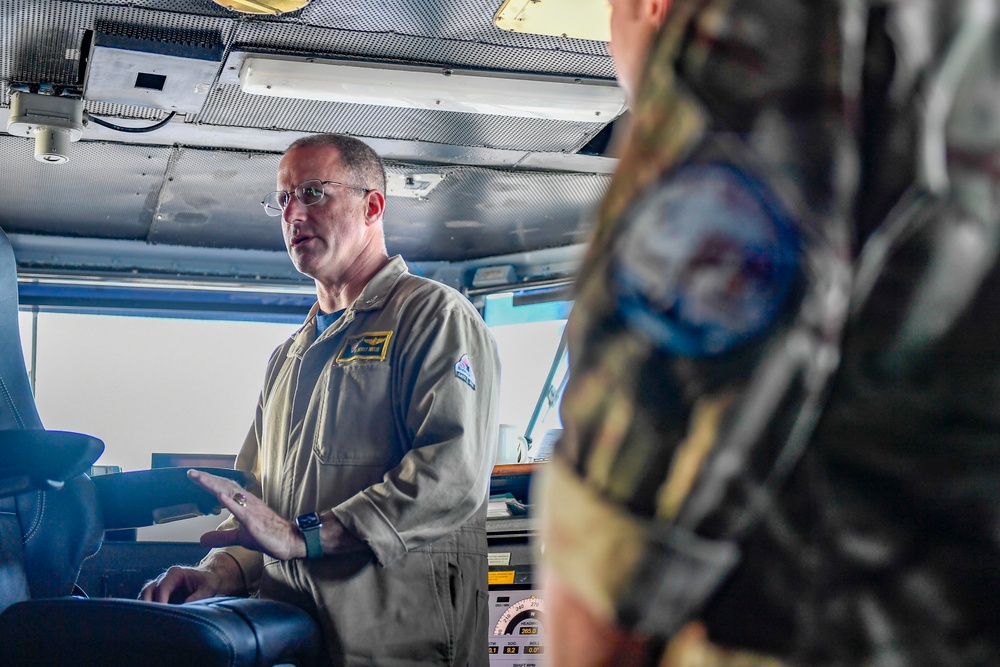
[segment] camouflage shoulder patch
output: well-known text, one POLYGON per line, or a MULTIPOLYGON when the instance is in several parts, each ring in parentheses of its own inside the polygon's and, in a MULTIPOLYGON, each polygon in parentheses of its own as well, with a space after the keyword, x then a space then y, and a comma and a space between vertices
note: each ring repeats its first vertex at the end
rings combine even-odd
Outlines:
POLYGON ((656 347, 681 356, 700 357, 721 354, 765 332, 785 310, 787 298, 800 273, 799 232, 765 184, 731 163, 687 164, 649 189, 625 214, 623 234, 615 248, 612 273, 620 313, 630 326, 642 332, 656 347))

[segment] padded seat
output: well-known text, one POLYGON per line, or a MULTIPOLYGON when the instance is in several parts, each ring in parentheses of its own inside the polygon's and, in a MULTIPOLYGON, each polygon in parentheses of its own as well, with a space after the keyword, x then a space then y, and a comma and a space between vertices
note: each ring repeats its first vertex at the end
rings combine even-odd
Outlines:
POLYGON ((313 619, 305 612, 293 606, 255 599, 219 597, 181 605, 168 605, 121 599, 91 599, 66 597, 16 603, 4 613, 0 625, 0 645, 3 665, 99 665, 103 667, 187 667, 203 666, 256 667, 287 664, 318 664, 322 650, 313 619))
MULTIPOLYGON (((83 474, 104 450, 103 442, 87 435, 45 430, 39 418, 27 376, 19 336, 16 267, 13 252, 6 234, 0 228, 0 665, 43 667, 93 666, 256 667, 324 665, 319 627, 309 614, 287 603, 239 598, 216 598, 180 606, 126 599, 72 597, 82 562, 100 548, 105 530, 127 528, 220 511, 218 499, 187 479, 184 468, 134 471, 92 478, 83 474)), ((245 486, 253 480, 240 471, 211 469, 245 486)))

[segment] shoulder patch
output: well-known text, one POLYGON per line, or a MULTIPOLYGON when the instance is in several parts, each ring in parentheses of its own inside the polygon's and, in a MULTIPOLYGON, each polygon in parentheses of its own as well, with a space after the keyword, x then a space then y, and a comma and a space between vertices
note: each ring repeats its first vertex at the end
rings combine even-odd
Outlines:
POLYGON ((463 354, 454 367, 455 373, 458 378, 465 382, 474 390, 476 389, 476 380, 469 358, 467 354, 463 354))
POLYGON ((335 360, 338 364, 343 364, 361 361, 384 361, 386 357, 390 340, 394 332, 370 332, 358 335, 350 336, 345 343, 335 360))
POLYGON ((655 346, 680 356, 701 357, 721 354, 765 332, 784 312, 789 295, 801 269, 799 233, 768 186, 732 164, 686 165, 649 189, 628 211, 621 242, 615 247, 612 278, 617 295, 618 310, 629 326, 642 332, 655 346))

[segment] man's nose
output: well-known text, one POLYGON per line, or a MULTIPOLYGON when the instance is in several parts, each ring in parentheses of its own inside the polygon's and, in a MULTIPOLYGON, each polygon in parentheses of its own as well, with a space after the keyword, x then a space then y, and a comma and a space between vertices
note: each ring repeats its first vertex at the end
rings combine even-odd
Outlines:
POLYGON ((300 202, 296 196, 291 195, 288 200, 282 212, 282 221, 286 224, 291 224, 304 218, 305 214, 305 205, 300 202))

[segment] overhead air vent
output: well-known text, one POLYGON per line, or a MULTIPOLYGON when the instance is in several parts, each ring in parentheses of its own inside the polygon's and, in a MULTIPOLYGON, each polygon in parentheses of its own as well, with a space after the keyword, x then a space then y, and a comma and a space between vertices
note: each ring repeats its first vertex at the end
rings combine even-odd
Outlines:
POLYGON ((85 100, 146 107, 195 114, 201 111, 221 65, 224 49, 221 43, 210 44, 146 39, 93 32, 91 37, 84 86, 85 100))

